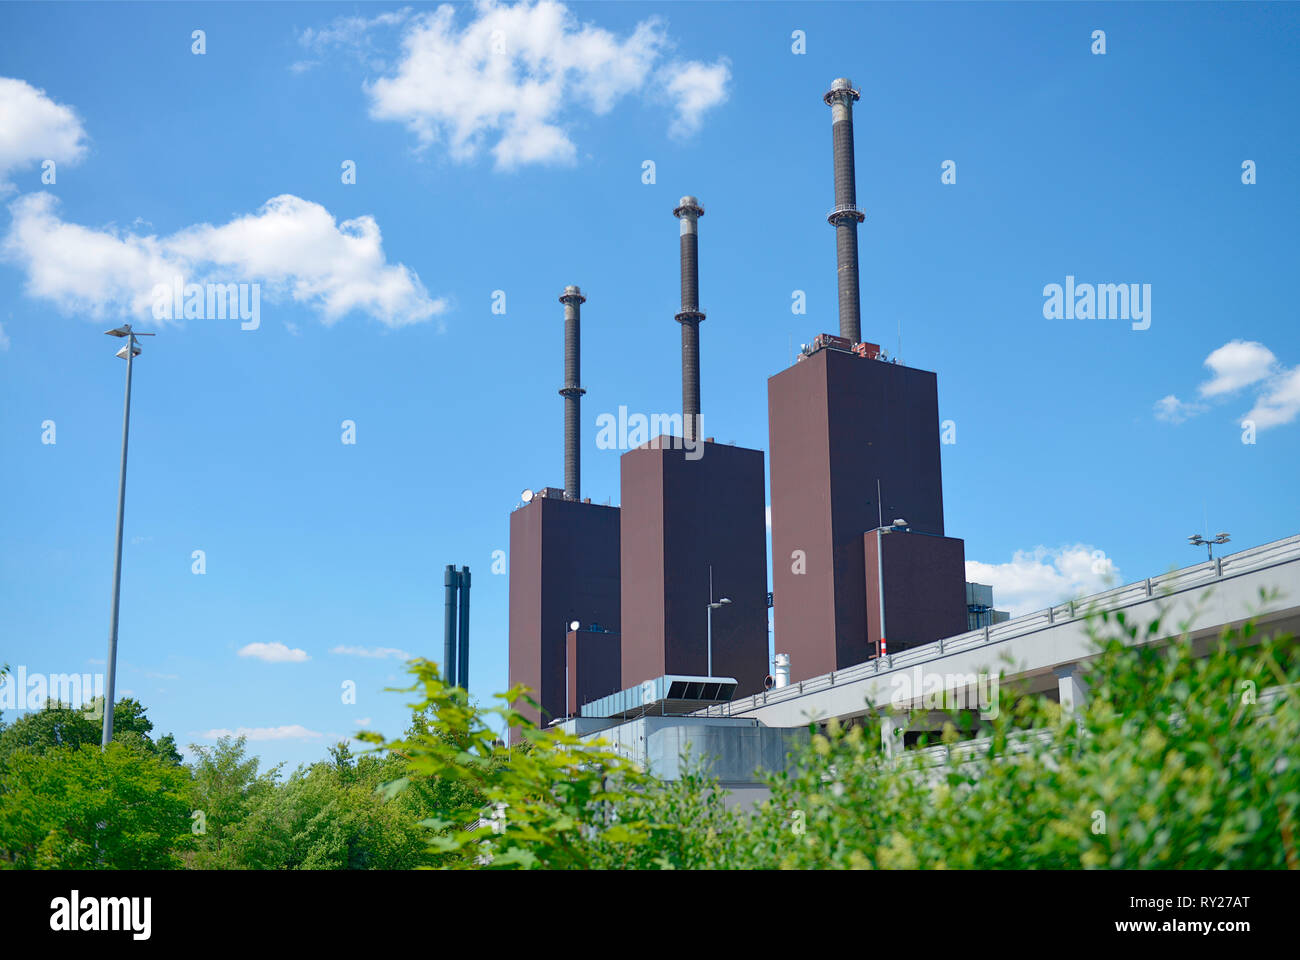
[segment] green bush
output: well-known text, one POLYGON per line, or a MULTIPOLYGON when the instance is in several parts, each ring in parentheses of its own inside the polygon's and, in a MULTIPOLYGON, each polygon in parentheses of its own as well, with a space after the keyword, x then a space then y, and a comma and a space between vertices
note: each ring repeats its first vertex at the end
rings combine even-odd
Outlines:
POLYGON ((861 723, 814 726, 811 744, 792 759, 791 772, 770 775, 771 798, 747 814, 726 811, 718 785, 697 769, 675 783, 661 783, 599 741, 586 743, 556 730, 540 731, 509 707, 524 691, 500 695, 506 705, 479 712, 425 660, 413 664, 427 728, 403 741, 370 740, 407 758, 407 776, 387 788, 395 793, 432 776, 464 788, 457 801, 432 808, 426 821, 432 864, 461 867, 752 869, 777 868, 1277 868, 1300 865, 1296 850, 1297 811, 1300 806, 1300 708, 1295 690, 1299 672, 1290 637, 1260 639, 1250 624, 1226 632, 1204 651, 1185 636, 1157 644, 1159 623, 1140 633, 1120 615, 1097 614, 1089 622, 1099 654, 1085 669, 1091 692, 1076 716, 1044 696, 1014 695, 979 739, 960 748, 974 758, 959 762, 958 732, 950 725, 925 749, 888 757, 882 752, 878 713, 861 723), (522 733, 526 745, 507 751, 485 721, 494 714, 522 733))
MULTIPOLYGON (((1300 797, 1300 713, 1296 693, 1297 670, 1289 637, 1257 643, 1252 626, 1227 632, 1201 657, 1185 636, 1165 645, 1143 642, 1160 634, 1155 624, 1142 635, 1120 615, 1097 615, 1092 624, 1100 654, 1089 666, 1087 707, 1073 717, 1045 697, 1020 697, 994 720, 992 735, 974 762, 939 764, 917 751, 895 761, 883 757, 877 724, 845 728, 833 723, 815 737, 792 775, 772 778, 772 796, 750 823, 746 865, 803 868, 1281 868, 1295 861, 1295 828, 1300 797), (1270 687, 1282 688, 1269 702, 1261 702, 1258 695, 1270 687), (1043 738, 1023 736, 1030 727, 1047 733, 1043 738)), ((951 752, 955 738, 950 728, 942 738, 951 752)))
POLYGON ((98 744, 52 747, 40 752, 24 748, 11 755, 0 778, 0 844, 8 867, 26 869, 164 869, 180 866, 180 854, 191 845, 188 774, 138 743, 113 743, 103 752, 98 744))

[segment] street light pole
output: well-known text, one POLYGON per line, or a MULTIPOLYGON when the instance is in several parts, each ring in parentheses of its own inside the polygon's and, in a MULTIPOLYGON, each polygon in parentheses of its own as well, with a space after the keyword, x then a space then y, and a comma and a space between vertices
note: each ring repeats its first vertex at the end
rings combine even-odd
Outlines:
POLYGON ((565 697, 565 717, 567 719, 573 716, 570 705, 570 676, 567 637, 569 632, 575 632, 579 630, 582 624, 577 620, 566 620, 565 651, 565 676, 566 680, 565 697))
POLYGON ((732 602, 729 598, 721 598, 718 602, 713 602, 712 571, 711 565, 709 569, 710 583, 710 601, 707 607, 707 676, 712 677, 712 629, 711 624, 713 611, 732 602))
POLYGON ((887 644, 885 628, 885 596, 883 586, 883 535, 894 532, 904 532, 909 529, 906 520, 900 518, 895 520, 889 527, 881 525, 876 529, 877 535, 877 552, 878 596, 880 619, 880 633, 877 643, 877 658, 887 656, 887 644))
POLYGON ((128 323, 117 329, 106 331, 107 335, 127 339, 127 344, 115 354, 127 362, 120 472, 117 511, 113 598, 111 612, 106 684, 106 697, 103 707, 104 711, 101 749, 106 749, 113 737, 113 717, 120 597, 121 564, 122 556, 125 490, 128 447, 133 357, 141 352, 135 337, 155 335, 150 333, 135 334, 128 323))
POLYGON ((877 560, 878 582, 878 599, 880 615, 880 633, 877 646, 877 658, 882 657, 887 649, 885 627, 885 606, 883 584, 883 549, 882 544, 885 528, 882 526, 877 528, 877 560))

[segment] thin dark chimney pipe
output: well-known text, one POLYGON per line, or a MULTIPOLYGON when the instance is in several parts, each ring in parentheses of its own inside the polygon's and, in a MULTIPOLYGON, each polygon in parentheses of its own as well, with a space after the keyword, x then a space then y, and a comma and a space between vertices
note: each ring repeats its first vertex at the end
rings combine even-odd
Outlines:
POLYGON ((445 684, 456 684, 457 596, 457 589, 459 582, 459 576, 453 565, 447 565, 445 569, 445 613, 444 636, 444 658, 442 674, 445 684))
POLYGON ((841 336, 856 344, 861 341, 859 265, 857 227, 866 217, 857 207, 856 198, 852 104, 861 97, 848 78, 837 78, 822 99, 832 108, 835 208, 827 217, 836 230, 839 319, 841 336))
POLYGON ((681 311, 674 318, 681 324, 682 338, 682 399, 683 433, 686 440, 698 440, 700 429, 699 323, 706 318, 699 306, 698 237, 698 221, 705 213, 695 196, 683 196, 673 212, 680 222, 681 311))
POLYGON ((459 575, 460 596, 459 601, 459 651, 457 659, 458 671, 458 685, 468 692, 469 656, 469 635, 470 589, 471 579, 469 567, 465 565, 459 575))
POLYGON ((559 392, 564 398, 564 408, 565 498, 572 500, 580 500, 580 398, 586 392, 580 385, 580 306, 586 300, 577 285, 568 285, 559 299, 564 306, 565 325, 564 350, 565 378, 564 385, 559 392))

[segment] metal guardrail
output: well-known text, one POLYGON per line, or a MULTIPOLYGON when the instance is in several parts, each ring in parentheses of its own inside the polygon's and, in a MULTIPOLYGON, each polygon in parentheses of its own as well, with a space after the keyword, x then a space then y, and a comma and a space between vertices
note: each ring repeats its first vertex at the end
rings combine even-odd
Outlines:
POLYGON ((1081 618, 1092 612, 1117 610, 1153 598, 1166 596, 1300 558, 1300 534, 1157 576, 1149 578, 992 625, 795 683, 695 712, 699 716, 730 716, 849 683, 868 677, 932 661, 951 654, 1029 635, 1063 622, 1081 618))
MULTIPOLYGON (((978 762, 986 759, 994 738, 985 736, 948 744, 939 744, 901 752, 895 758, 896 762, 909 758, 919 757, 923 765, 929 767, 938 767, 978 762)), ((1049 729, 1034 729, 1013 732, 1007 739, 1005 750, 1002 756, 1022 755, 1033 750, 1035 746, 1050 743, 1057 731, 1049 729)), ((1257 700, 1258 708, 1270 707, 1285 695, 1295 695, 1300 685, 1289 684, 1269 687, 1259 693, 1257 700)))

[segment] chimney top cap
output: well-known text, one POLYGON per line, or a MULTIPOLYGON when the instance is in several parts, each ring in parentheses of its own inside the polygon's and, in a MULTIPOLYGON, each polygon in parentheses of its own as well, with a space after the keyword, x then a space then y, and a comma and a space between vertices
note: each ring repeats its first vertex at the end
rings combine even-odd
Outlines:
POLYGON ((571 301, 575 301, 580 304, 587 300, 577 285, 567 285, 559 300, 563 303, 571 301))
POLYGON ((567 294, 578 294, 581 292, 579 286, 575 285, 566 285, 564 292, 567 294))
POLYGON ((846 101, 850 103, 860 99, 860 92, 854 88, 850 79, 846 78, 837 78, 832 83, 831 87, 823 96, 823 100, 827 105, 831 105, 838 101, 846 101))
POLYGON ((680 198, 679 205, 673 210, 674 216, 680 218, 686 214, 692 214, 697 217, 704 216, 704 209, 700 204, 698 198, 692 195, 685 195, 680 198))

